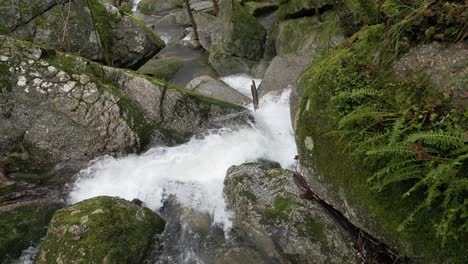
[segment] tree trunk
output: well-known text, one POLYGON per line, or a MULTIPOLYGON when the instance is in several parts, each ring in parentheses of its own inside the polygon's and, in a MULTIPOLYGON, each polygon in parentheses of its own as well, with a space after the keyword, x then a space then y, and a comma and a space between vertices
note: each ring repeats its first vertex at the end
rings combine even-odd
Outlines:
POLYGON ((194 32, 194 40, 199 40, 198 32, 197 30, 197 26, 195 20, 193 16, 191 7, 190 6, 189 0, 185 0, 186 8, 187 6, 187 11, 191 21, 194 32))
POLYGON ((251 91, 252 95, 252 99, 255 112, 258 108, 259 110, 259 102, 258 93, 255 81, 253 80, 252 79, 251 91))

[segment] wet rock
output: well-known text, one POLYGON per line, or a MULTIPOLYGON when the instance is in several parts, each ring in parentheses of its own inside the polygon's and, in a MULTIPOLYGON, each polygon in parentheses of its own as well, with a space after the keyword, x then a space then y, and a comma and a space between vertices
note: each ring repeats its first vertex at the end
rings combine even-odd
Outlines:
POLYGON ((354 251, 351 239, 346 231, 336 224, 333 219, 318 205, 302 200, 299 196, 299 191, 294 183, 291 171, 270 167, 261 163, 251 163, 238 166, 234 166, 229 169, 225 181, 224 193, 228 207, 234 211, 234 225, 255 243, 258 249, 276 259, 278 263, 355 263, 354 251))
POLYGON ((60 206, 60 204, 50 202, 46 199, 38 199, 29 201, 20 202, 4 205, 0 202, 0 260, 4 263, 20 257, 21 251, 31 246, 37 245, 40 239, 45 235, 47 226, 54 213, 60 206))
POLYGON ((227 237, 221 223, 215 223, 213 218, 209 213, 199 211, 185 207, 178 202, 176 196, 170 196, 165 201, 160 214, 166 219, 167 223, 165 231, 162 235, 157 235, 157 241, 163 246, 160 248, 153 248, 143 263, 167 264, 176 263, 198 263, 215 264, 220 263, 243 264, 260 264, 275 263, 272 259, 257 251, 253 244, 247 241, 238 235, 235 230, 230 231, 227 237))
POLYGON ((36 257, 36 263, 89 263, 93 262, 104 263, 140 263, 144 257, 152 241, 153 235, 164 232, 165 223, 159 216, 147 208, 138 206, 123 199, 104 196, 90 199, 60 210, 55 213, 49 225, 46 236, 36 257))
POLYGON ((218 18, 212 15, 203 13, 195 13, 194 16, 197 26, 197 30, 199 37, 199 41, 201 45, 205 50, 209 51, 211 46, 211 35, 215 32, 219 30, 221 30, 221 25, 218 20, 218 18))
POLYGON ((229 86, 223 82, 215 79, 209 76, 204 75, 196 78, 189 83, 186 88, 211 97, 238 105, 243 106, 249 104, 251 101, 251 99, 234 89, 229 86))
POLYGON ((89 59, 120 67, 133 68, 143 63, 163 48, 164 44, 152 30, 146 27, 142 21, 132 15, 121 14, 116 7, 100 1, 86 1, 82 0, 72 1, 41 1, 35 0, 30 3, 22 1, 14 3, 7 1, 0 2, 0 22, 5 22, 4 34, 63 51, 73 53, 89 59), (38 10, 30 10, 31 14, 26 20, 24 16, 24 8, 29 9, 29 6, 36 6, 38 10), (1 21, 5 17, 9 21, 1 21), (19 19, 10 19, 16 17, 19 19))
POLYGON ((263 48, 266 37, 266 31, 248 11, 236 1, 232 0, 222 0, 220 3, 220 8, 219 23, 223 26, 217 31, 212 33, 209 62, 220 75, 224 75, 240 73, 249 73, 255 61, 260 59, 263 55, 263 48))

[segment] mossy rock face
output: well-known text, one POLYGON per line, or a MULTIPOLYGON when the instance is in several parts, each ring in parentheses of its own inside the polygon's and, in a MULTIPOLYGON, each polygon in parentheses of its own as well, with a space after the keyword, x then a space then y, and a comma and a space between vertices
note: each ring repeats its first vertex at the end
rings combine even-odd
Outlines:
POLYGON ((51 204, 44 201, 38 201, 16 206, 5 206, 0 209, 0 262, 18 258, 22 250, 26 249, 30 246, 36 245, 46 232, 46 228, 55 211, 58 209, 58 205, 51 204))
POLYGON ((149 61, 138 70, 139 73, 151 76, 160 79, 168 81, 182 68, 184 63, 181 60, 169 58, 163 58, 159 59, 153 59, 149 61))
POLYGON ((314 13, 316 9, 320 9, 326 6, 332 6, 339 3, 341 1, 331 0, 279 0, 278 18, 281 20, 300 17, 308 13, 314 13))
POLYGON ((242 6, 236 0, 222 0, 220 4, 220 13, 218 21, 222 26, 216 31, 211 34, 210 63, 220 75, 228 72, 229 68, 233 68, 237 71, 231 73, 239 73, 241 68, 246 66, 250 69, 246 61, 252 61, 259 60, 263 55, 263 48, 266 36, 266 31, 252 15, 242 6))
POLYGON ((244 6, 249 12, 251 14, 254 16, 259 16, 263 14, 271 12, 277 9, 278 9, 278 4, 276 0, 272 0, 270 1, 265 1, 261 2, 249 1, 245 3, 244 2, 244 6))
MULTIPOLYGON (((420 67, 414 58, 414 53, 396 63, 394 70, 387 65, 395 59, 382 51, 382 43, 387 40, 387 27, 380 24, 364 28, 353 37, 311 66, 301 77, 299 88, 303 93, 299 109, 296 116, 296 134, 303 172, 314 192, 347 216, 352 223, 393 247, 399 250, 401 255, 420 258, 426 263, 440 263, 447 260, 451 263, 466 263, 464 251, 466 243, 462 241, 448 241, 442 248, 442 239, 436 236, 434 226, 440 218, 440 210, 424 209, 402 230, 401 225, 416 209, 424 200, 424 192, 415 192, 408 199, 403 196, 411 186, 411 181, 391 185, 378 191, 369 179, 375 171, 373 165, 363 156, 356 156, 359 150, 355 148, 350 148, 348 142, 342 139, 343 111, 352 111, 345 107, 359 104, 363 97, 343 105, 337 95, 344 91, 373 90, 385 94, 385 99, 376 105, 404 113, 416 105, 422 105, 427 98, 444 98, 434 86, 442 78, 434 77, 435 82, 428 81, 427 76, 414 73, 409 70, 409 57, 420 67), (410 78, 401 79, 406 73, 410 78)), ((453 126, 464 126, 459 115, 454 112, 455 119, 446 122, 454 122, 453 126)), ((431 70, 433 64, 428 63, 429 67, 422 67, 423 71, 441 73, 445 70, 431 70)), ((434 62, 433 57, 418 60, 434 62)), ((457 60, 450 60, 457 65, 461 63, 457 60)), ((371 119, 363 125, 372 125, 371 119)), ((450 72, 450 76, 459 76, 450 72)), ((446 64, 444 68, 452 68, 446 64)), ((380 168, 386 164, 381 162, 380 168)), ((440 58, 436 61, 445 61, 440 58)))
POLYGON ((108 65, 129 68, 133 68, 142 64, 153 56, 164 47, 164 43, 160 40, 158 36, 141 21, 102 0, 56 1, 44 1, 34 0, 29 3, 11 3, 7 1, 0 3, 0 17, 8 18, 1 29, 5 35, 10 35, 16 38, 29 41, 62 51, 72 53, 96 61, 103 62, 108 65), (32 5, 37 10, 29 10, 32 5))
POLYGON ((164 231, 165 223, 160 217, 147 208, 141 207, 123 199, 103 196, 87 200, 61 210, 55 213, 49 225, 46 237, 40 248, 35 263, 141 263, 152 241, 153 236, 164 231))
POLYGON ((337 12, 330 11, 323 14, 320 21, 317 17, 307 17, 295 19, 291 19, 284 21, 280 21, 275 35, 276 39, 275 44, 276 50, 278 54, 294 53, 308 56, 328 50, 345 40, 339 27, 339 17, 337 12))
POLYGON ((143 0, 139 3, 138 8, 138 10, 144 14, 150 15, 154 15, 167 10, 179 8, 183 6, 184 2, 184 0, 143 0))
POLYGON ((234 224, 239 233, 247 234, 248 239, 263 253, 282 263, 286 258, 294 263, 353 263, 354 257, 352 243, 348 233, 335 224, 333 218, 317 205, 301 199, 299 190, 296 186, 293 179, 293 172, 279 168, 275 164, 265 163, 247 163, 242 165, 229 168, 224 184, 224 192, 228 208, 232 209, 234 213, 234 224))

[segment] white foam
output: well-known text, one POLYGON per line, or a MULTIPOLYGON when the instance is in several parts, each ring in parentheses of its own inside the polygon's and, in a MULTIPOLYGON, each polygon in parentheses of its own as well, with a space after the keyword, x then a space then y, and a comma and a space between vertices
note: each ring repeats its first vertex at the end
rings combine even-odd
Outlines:
POLYGON ((159 209, 165 196, 175 194, 179 201, 184 205, 200 211, 212 213, 216 223, 224 223, 226 228, 230 227, 229 214, 226 209, 223 194, 223 182, 228 168, 233 165, 237 165, 260 158, 277 161, 284 167, 291 167, 294 163, 294 157, 297 152, 291 126, 289 110, 289 90, 277 95, 269 94, 260 100, 260 108, 254 115, 256 122, 254 127, 246 127, 235 130, 229 129, 211 130, 206 136, 193 138, 190 142, 175 147, 160 147, 152 149, 141 155, 134 155, 118 159, 110 157, 104 157, 92 162, 91 166, 81 172, 69 197, 69 203, 75 203, 85 199, 101 195, 119 196, 130 200, 136 198, 140 199, 150 208, 154 210, 159 209))
POLYGON ((132 9, 133 12, 137 11, 137 8, 139 4, 141 1, 142 0, 133 0, 133 4, 132 9))
POLYGON ((252 80, 254 80, 257 88, 259 87, 262 81, 262 79, 256 79, 246 74, 239 74, 237 75, 233 75, 227 76, 220 78, 223 82, 247 96, 250 97, 252 96, 251 91, 252 80))

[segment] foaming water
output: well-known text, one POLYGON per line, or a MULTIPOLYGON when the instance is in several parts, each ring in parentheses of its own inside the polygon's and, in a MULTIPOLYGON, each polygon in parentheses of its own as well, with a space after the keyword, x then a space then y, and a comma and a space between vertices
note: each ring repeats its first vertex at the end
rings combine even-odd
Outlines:
POLYGON ((141 1, 142 0, 133 0, 133 4, 132 9, 133 12, 137 11, 138 5, 141 1))
POLYGON ((165 197, 173 193, 183 205, 194 209, 212 214, 215 222, 225 224, 225 228, 229 228, 230 224, 229 217, 223 197, 223 182, 228 168, 233 165, 237 165, 262 158, 277 161, 284 167, 289 167, 293 165, 296 148, 290 121, 289 108, 289 98, 290 90, 278 94, 268 94, 261 99, 259 112, 254 113, 255 123, 252 127, 245 127, 237 129, 220 129, 208 131, 206 135, 193 137, 189 142, 178 146, 154 148, 141 155, 134 155, 122 158, 103 157, 92 162, 90 167, 80 172, 79 176, 69 196, 69 203, 75 203, 85 199, 101 195, 119 196, 130 200, 136 198, 140 199, 151 209, 156 210, 160 208, 165 197))
POLYGON ((233 75, 227 76, 220 78, 220 79, 228 85, 244 94, 245 95, 249 97, 251 97, 251 88, 252 80, 254 80, 258 89, 262 81, 261 79, 251 79, 253 78, 246 74, 240 74, 238 75, 233 75))

